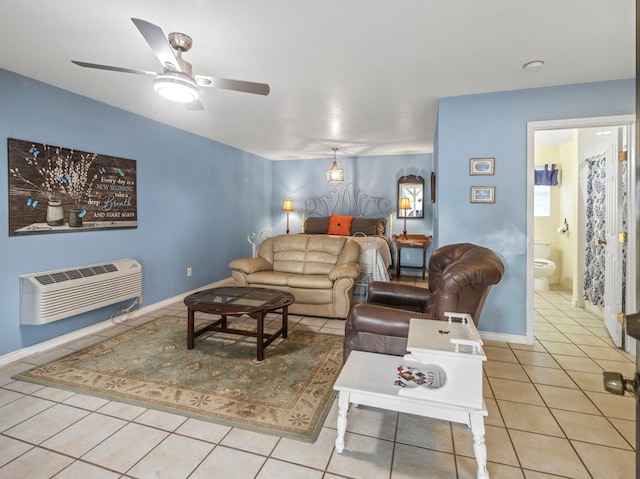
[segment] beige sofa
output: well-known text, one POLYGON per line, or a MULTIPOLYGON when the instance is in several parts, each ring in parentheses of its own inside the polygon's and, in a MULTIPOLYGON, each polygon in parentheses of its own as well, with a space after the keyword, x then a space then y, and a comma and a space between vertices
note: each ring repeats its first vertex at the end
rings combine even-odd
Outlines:
POLYGON ((264 287, 282 290, 292 293, 295 298, 295 303, 289 307, 289 312, 295 314, 340 318, 345 319, 350 311, 354 284, 359 275, 360 268, 359 264, 360 248, 358 243, 346 237, 319 235, 294 234, 271 237, 262 242, 255 258, 246 258, 233 260, 228 264, 235 282, 240 286, 264 287))

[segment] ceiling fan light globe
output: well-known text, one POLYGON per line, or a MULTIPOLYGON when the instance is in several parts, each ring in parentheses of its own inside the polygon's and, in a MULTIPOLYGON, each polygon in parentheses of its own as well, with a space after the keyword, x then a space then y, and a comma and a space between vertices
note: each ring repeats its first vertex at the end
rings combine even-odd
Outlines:
POLYGON ((154 90, 162 97, 171 101, 182 103, 190 103, 199 99, 199 95, 198 86, 194 80, 188 77, 178 74, 165 73, 157 76, 153 82, 154 90))

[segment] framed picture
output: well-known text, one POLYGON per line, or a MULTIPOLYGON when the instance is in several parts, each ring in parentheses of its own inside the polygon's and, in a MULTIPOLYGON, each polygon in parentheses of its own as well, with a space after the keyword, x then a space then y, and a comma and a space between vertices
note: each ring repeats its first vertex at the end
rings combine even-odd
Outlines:
POLYGON ((471 203, 495 203, 495 186, 471 186, 471 203))
POLYGON ((110 229, 137 228, 137 177, 135 160, 110 156, 17 139, 8 138, 9 193, 9 236, 90 231, 110 229))
POLYGON ((470 161, 470 175, 494 175, 494 166, 495 158, 472 158, 470 161))

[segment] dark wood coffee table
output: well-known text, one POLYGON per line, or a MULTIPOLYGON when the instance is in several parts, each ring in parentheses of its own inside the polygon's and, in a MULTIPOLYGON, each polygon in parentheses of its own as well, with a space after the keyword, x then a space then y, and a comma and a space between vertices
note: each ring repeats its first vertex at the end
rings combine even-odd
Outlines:
POLYGON ((253 337, 257 337, 257 360, 261 362, 264 358, 264 349, 279 336, 287 339, 288 306, 296 300, 292 294, 277 290, 263 288, 245 287, 220 287, 197 292, 186 297, 184 302, 188 309, 187 349, 194 349, 194 338, 208 331, 221 332, 253 337), (240 316, 247 315, 257 320, 257 326, 256 331, 241 330, 227 327, 227 316, 240 316), (266 337, 264 333, 264 319, 267 313, 282 309, 282 326, 278 331, 266 337), (221 318, 209 325, 195 332, 194 315, 196 311, 205 313, 221 315, 221 318))

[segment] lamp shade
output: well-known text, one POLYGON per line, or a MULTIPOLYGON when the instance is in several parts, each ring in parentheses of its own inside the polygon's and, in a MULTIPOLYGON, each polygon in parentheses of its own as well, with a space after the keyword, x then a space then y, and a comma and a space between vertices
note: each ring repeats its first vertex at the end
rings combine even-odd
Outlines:
POLYGON ((411 205, 410 200, 408 197, 402 197, 400 202, 399 209, 403 210, 407 210, 411 209, 411 205))
POLYGON ((336 156, 338 148, 332 148, 334 152, 333 164, 327 171, 327 181, 332 183, 337 182, 344 182, 344 172, 343 168, 339 167, 337 163, 336 156))
POLYGON ((344 182, 344 172, 343 168, 339 167, 336 160, 334 160, 332 165, 327 171, 327 182, 344 182))
POLYGON ((294 210, 292 200, 288 198, 287 199, 286 198, 282 207, 282 210, 285 211, 289 212, 294 210))

